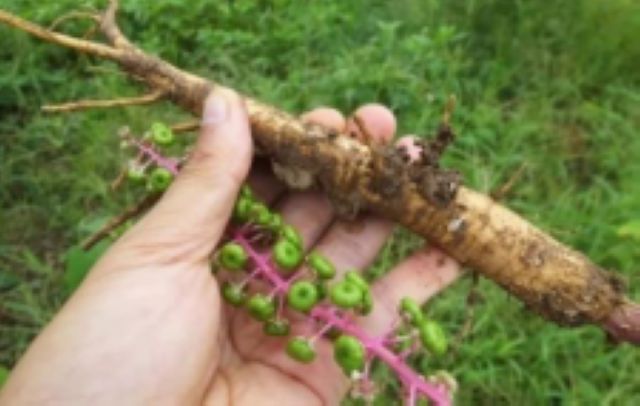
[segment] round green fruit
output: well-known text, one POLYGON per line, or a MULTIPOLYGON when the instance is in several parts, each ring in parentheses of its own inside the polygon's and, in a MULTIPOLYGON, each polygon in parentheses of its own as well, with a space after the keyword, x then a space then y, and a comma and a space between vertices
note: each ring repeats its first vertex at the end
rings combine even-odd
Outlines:
POLYGON ((329 290, 327 283, 323 281, 320 282, 315 284, 318 292, 318 301, 320 301, 326 298, 329 290))
POLYGON ((243 246, 237 243, 233 242, 228 242, 219 249, 218 254, 218 260, 221 265, 226 269, 233 271, 241 270, 245 267, 248 261, 248 256, 243 246))
POLYGON ((151 130, 153 142, 158 145, 164 146, 168 146, 174 143, 175 137, 172 131, 169 127, 162 123, 157 122, 152 124, 151 130))
POLYGON ((247 198, 250 200, 254 200, 255 197, 253 192, 251 188, 247 185, 245 184, 241 187, 240 192, 240 196, 243 197, 247 198))
POLYGON ((374 303, 373 301, 373 297, 370 291, 368 290, 364 292, 359 310, 362 315, 368 315, 372 311, 374 303))
POLYGON ((408 297, 402 298, 400 303, 399 310, 400 314, 406 318, 412 325, 417 326, 424 321, 424 316, 421 308, 419 304, 414 300, 408 297))
POLYGON ((290 325, 288 320, 284 319, 276 319, 272 320, 267 320, 263 326, 263 331, 266 335, 273 336, 285 336, 289 334, 290 330, 290 325))
POLYGON ((268 207, 262 203, 258 202, 254 202, 251 206, 250 211, 250 219, 255 223, 261 226, 268 226, 271 222, 272 218, 272 214, 268 207))
POLYGON ((319 294, 317 286, 309 281, 298 281, 293 283, 289 289, 287 296, 287 301, 290 307, 301 312, 307 312, 315 306, 319 299, 319 294))
POLYGON ((248 221, 250 218, 251 208, 253 204, 251 200, 245 197, 239 197, 236 202, 234 206, 233 216, 237 221, 244 222, 248 221))
POLYGON ((331 279, 336 275, 336 270, 333 264, 324 256, 318 252, 314 251, 307 256, 307 263, 314 273, 319 279, 326 280, 331 279))
POLYGON ((222 286, 221 290, 222 292, 222 296, 224 300, 231 304, 235 306, 240 306, 245 302, 246 298, 246 294, 241 286, 229 283, 230 282, 225 282, 222 286))
POLYGON ((369 284, 357 271, 347 271, 344 278, 348 281, 354 284, 360 288, 363 292, 367 291, 370 289, 369 284))
POLYGON ((423 320, 418 327, 421 344, 431 353, 437 356, 441 356, 445 354, 448 347, 448 343, 446 335, 440 324, 432 320, 423 320))
POLYGON ((276 311, 276 307, 273 300, 262 294, 257 293, 253 296, 247 301, 246 306, 250 315, 256 319, 261 321, 265 321, 269 319, 274 315, 276 311))
POLYGON ((313 361, 316 357, 316 353, 311 344, 306 338, 302 337, 295 337, 287 343, 286 351, 289 356, 294 359, 300 362, 305 363, 309 363, 313 361))
POLYGON ((303 245, 303 241, 302 237, 298 231, 293 227, 289 225, 281 227, 281 237, 289 241, 294 244, 302 250, 303 245))
POLYGON ((344 309, 349 309, 354 308, 360 305, 363 297, 363 291, 355 284, 347 280, 343 280, 330 288, 329 297, 332 303, 337 306, 344 309))
POLYGON ((303 257, 303 253, 301 247, 293 243, 287 239, 281 239, 273 246, 272 257, 275 263, 283 270, 289 272, 297 268, 301 262, 303 257))
POLYGON ((166 168, 158 167, 153 170, 150 175, 148 179, 148 189, 154 192, 162 192, 166 190, 172 182, 173 178, 173 174, 166 168))
POLYGON ((334 358, 348 377, 355 371, 362 371, 365 365, 366 353, 365 348, 359 340, 352 336, 346 335, 341 335, 334 343, 334 358))
POLYGON ((284 224, 283 221, 282 216, 278 214, 274 213, 271 217, 271 219, 268 225, 269 230, 270 230, 276 233, 280 232, 284 224))
POLYGON ((126 175, 128 180, 134 183, 140 183, 144 182, 146 175, 145 177, 145 172, 144 168, 137 166, 133 165, 128 168, 126 175))

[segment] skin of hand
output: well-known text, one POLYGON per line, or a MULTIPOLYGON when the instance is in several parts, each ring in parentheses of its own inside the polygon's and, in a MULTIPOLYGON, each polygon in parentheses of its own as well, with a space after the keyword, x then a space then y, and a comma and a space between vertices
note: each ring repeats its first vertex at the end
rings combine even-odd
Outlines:
MULTIPOLYGON (((287 340, 263 335, 260 324, 250 319, 244 311, 232 309, 222 302, 215 277, 210 273, 209 258, 225 228, 240 186, 248 176, 252 158, 252 146, 248 116, 241 98, 230 90, 219 88, 208 97, 203 112, 201 133, 189 161, 157 205, 109 249, 77 290, 18 362, 0 395, 1 405, 192 405, 338 405, 350 384, 334 363, 330 343, 321 338, 317 343, 318 358, 306 366, 289 359, 283 350, 287 340)), ((357 227, 336 219, 328 200, 317 191, 289 192, 257 162, 247 180, 258 196, 281 212, 285 220, 301 232, 307 249, 313 248, 330 257, 340 271, 367 268, 392 231, 393 223, 371 215, 361 215, 357 227)), ((410 256, 371 286, 375 301, 374 312, 360 322, 373 334, 383 333, 394 320, 399 300, 405 295, 423 302, 455 280, 459 274, 457 263, 435 250, 422 249, 410 256)), ((354 114, 366 125, 368 136, 387 143, 392 139, 396 125, 393 113, 378 104, 363 105, 354 114)), ((358 135, 360 128, 333 109, 319 107, 301 118, 358 135)), ((306 326, 301 320, 293 325, 293 333, 303 332, 306 326)), ((415 155, 411 137, 400 141, 415 155)))

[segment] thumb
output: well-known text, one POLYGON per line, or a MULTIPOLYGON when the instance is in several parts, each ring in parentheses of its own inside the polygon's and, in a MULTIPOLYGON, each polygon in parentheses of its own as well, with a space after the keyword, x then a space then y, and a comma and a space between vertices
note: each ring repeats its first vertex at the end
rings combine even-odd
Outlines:
POLYGON ((178 245, 180 250, 189 247, 197 249, 198 255, 208 255, 219 239, 226 225, 239 189, 248 173, 252 154, 252 146, 247 112, 242 99, 234 92, 226 88, 216 87, 204 102, 200 134, 195 147, 186 164, 159 202, 132 231, 133 239, 142 238, 146 247, 158 245, 167 248, 178 245))

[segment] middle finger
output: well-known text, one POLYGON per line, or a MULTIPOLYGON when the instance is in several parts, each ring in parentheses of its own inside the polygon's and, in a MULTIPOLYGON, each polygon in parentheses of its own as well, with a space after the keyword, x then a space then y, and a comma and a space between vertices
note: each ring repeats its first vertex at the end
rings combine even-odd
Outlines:
MULTIPOLYGON (((294 191, 283 197, 276 205, 276 210, 281 213, 284 221, 295 228, 302 237, 304 249, 308 249, 331 223, 334 213, 332 206, 324 194, 316 190, 294 191)), ((337 110, 321 107, 302 115, 302 120, 319 124, 339 132, 343 131, 345 126, 345 119, 337 110)))
MULTIPOLYGON (((316 250, 332 260, 339 275, 352 268, 361 269, 370 265, 392 232, 395 223, 371 214, 363 214, 356 222, 340 220, 334 222, 318 242, 316 250)), ((393 114, 385 107, 373 103, 362 107, 357 110, 347 124, 348 132, 359 138, 363 138, 365 142, 379 142, 386 143, 390 142, 395 132, 396 124, 393 114)))

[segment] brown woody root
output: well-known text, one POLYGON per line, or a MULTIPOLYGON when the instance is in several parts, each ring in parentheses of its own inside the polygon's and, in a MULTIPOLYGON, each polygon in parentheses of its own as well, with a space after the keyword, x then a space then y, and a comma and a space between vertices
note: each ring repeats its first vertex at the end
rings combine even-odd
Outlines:
MULTIPOLYGON (((640 310, 626 299, 616 278, 591 262, 583 255, 561 244, 488 196, 464 187, 457 187, 455 175, 438 167, 437 159, 443 148, 441 141, 452 135, 447 126, 441 129, 442 139, 429 144, 418 163, 410 164, 400 152, 389 147, 366 145, 343 134, 336 133, 317 125, 304 123, 290 115, 251 98, 245 97, 255 143, 277 163, 277 171, 291 187, 320 186, 332 200, 340 213, 352 215, 363 209, 371 210, 400 223, 439 246, 454 258, 496 282, 521 300, 532 310, 560 324, 572 326, 587 323, 599 324, 618 340, 640 343, 640 310)), ((129 42, 120 31, 115 21, 117 1, 111 0, 108 9, 100 17, 100 28, 108 42, 104 44, 74 38, 48 30, 1 10, 0 21, 47 41, 115 62, 131 76, 142 80, 152 89, 195 115, 199 114, 205 97, 217 84, 182 70, 141 50, 129 42)))
POLYGON ((148 94, 136 97, 112 99, 108 100, 83 100, 60 104, 52 105, 46 105, 42 106, 42 111, 49 113, 68 112, 93 108, 108 108, 128 106, 151 104, 161 99, 165 94, 161 91, 153 91, 148 94))

